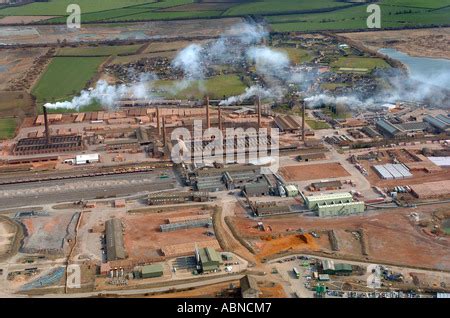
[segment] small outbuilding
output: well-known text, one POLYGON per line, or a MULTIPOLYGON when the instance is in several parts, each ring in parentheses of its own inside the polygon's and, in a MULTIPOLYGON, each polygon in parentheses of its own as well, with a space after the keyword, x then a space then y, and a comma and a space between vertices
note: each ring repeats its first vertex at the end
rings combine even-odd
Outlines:
POLYGON ((143 279, 148 278, 154 278, 163 276, 163 271, 164 273, 163 266, 161 263, 157 263, 159 264, 146 265, 142 267, 141 272, 141 276, 143 279))

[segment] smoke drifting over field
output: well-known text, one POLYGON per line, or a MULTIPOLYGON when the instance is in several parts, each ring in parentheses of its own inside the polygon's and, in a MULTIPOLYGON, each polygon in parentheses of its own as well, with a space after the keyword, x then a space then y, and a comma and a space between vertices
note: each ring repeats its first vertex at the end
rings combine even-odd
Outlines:
MULTIPOLYGON (((266 46, 264 42, 268 35, 267 29, 260 25, 241 23, 226 31, 220 38, 202 45, 192 44, 183 49, 176 55, 171 64, 174 70, 181 71, 183 77, 172 85, 164 88, 173 95, 195 84, 201 92, 207 93, 203 82, 211 75, 211 68, 223 65, 240 70, 249 65, 254 66, 247 76, 252 78, 255 84, 247 88, 243 94, 227 98, 221 101, 220 105, 228 105, 237 104, 257 96, 263 99, 280 100, 285 96, 288 91, 302 91, 308 107, 319 107, 325 104, 330 105, 343 104, 351 108, 360 108, 370 106, 375 102, 383 102, 405 100, 425 101, 437 105, 450 107, 449 94, 431 84, 436 83, 450 83, 450 74, 445 72, 431 80, 405 76, 399 69, 377 70, 374 75, 386 83, 386 87, 379 91, 366 91, 363 95, 357 86, 353 87, 351 93, 342 93, 335 96, 331 94, 324 94, 310 89, 320 76, 314 68, 308 69, 303 66, 294 66, 286 53, 266 46)), ((44 105, 50 108, 80 109, 97 101, 107 108, 114 108, 117 101, 124 98, 134 98, 144 100, 160 99, 152 93, 153 81, 157 79, 154 74, 143 74, 135 84, 109 85, 106 81, 99 80, 93 89, 83 91, 70 101, 51 103, 44 105)))
POLYGON ((133 84, 127 85, 123 84, 119 85, 111 85, 103 80, 99 80, 93 89, 81 91, 80 95, 75 97, 69 101, 50 103, 43 105, 50 109, 79 109, 82 107, 88 106, 94 102, 98 102, 103 105, 109 108, 113 108, 116 102, 122 98, 130 97, 131 96, 137 99, 150 100, 154 99, 154 98, 149 89, 148 83, 150 83, 157 78, 154 74, 142 74, 138 82, 133 84))

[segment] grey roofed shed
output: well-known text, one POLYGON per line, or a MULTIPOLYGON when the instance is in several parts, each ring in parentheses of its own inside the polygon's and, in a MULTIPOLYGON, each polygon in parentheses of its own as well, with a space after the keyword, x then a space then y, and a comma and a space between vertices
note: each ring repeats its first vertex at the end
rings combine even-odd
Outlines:
POLYGON ((106 242, 107 260, 110 261, 121 259, 125 259, 126 255, 124 246, 123 233, 123 229, 121 221, 118 219, 111 219, 106 221, 105 225, 106 233, 106 242))
POLYGON ((253 276, 247 275, 240 279, 240 282, 241 294, 243 298, 258 298, 261 293, 256 280, 253 276))

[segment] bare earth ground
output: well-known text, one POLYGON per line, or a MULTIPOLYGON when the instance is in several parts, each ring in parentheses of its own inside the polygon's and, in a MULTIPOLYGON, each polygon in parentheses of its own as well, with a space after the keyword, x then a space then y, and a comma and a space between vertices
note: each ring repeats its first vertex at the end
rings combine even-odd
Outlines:
POLYGON ((53 25, 29 26, 25 27, 21 26, 10 27, 0 26, 0 42, 7 44, 19 44, 56 43, 58 39, 62 42, 65 38, 68 42, 91 41, 100 41, 120 39, 127 40, 138 38, 143 39, 162 38, 173 39, 181 37, 195 37, 200 36, 211 37, 218 36, 228 29, 232 26, 242 21, 242 18, 227 18, 220 20, 220 23, 212 19, 185 20, 173 21, 162 21, 129 23, 118 25, 113 25, 91 24, 82 26, 82 28, 74 30, 59 26, 53 25))
POLYGON ((336 178, 348 176, 350 175, 340 163, 330 163, 328 164, 318 164, 295 166, 288 166, 280 168, 280 171, 283 177, 288 181, 297 181, 314 180, 330 178, 336 178))
POLYGON ((54 16, 7 16, 9 17, 4 17, 0 19, 0 25, 15 24, 27 24, 31 23, 50 19, 56 17, 54 16))
POLYGON ((13 242, 15 234, 15 230, 11 225, 6 222, 2 220, 0 220, 0 256, 3 256, 4 253, 7 253, 10 247, 13 242))
POLYGON ((377 50, 381 48, 394 48, 411 56, 426 57, 443 58, 450 59, 450 28, 436 28, 434 29, 400 30, 394 31, 357 32, 353 33, 342 33, 340 35, 361 43, 370 49, 377 50))
POLYGON ((35 59, 46 52, 48 50, 44 48, 22 48, 20 49, 4 49, 0 50, 0 91, 6 89, 10 86, 9 82, 14 79, 18 79, 22 77, 32 66, 35 59))
MULTIPOLYGON (((324 231, 334 229, 341 249, 337 254, 363 260, 365 258, 361 252, 361 245, 356 242, 354 236, 344 232, 360 229, 364 231, 367 242, 369 258, 374 261, 447 270, 450 270, 450 236, 434 236, 427 231, 412 223, 409 216, 411 209, 393 209, 380 212, 370 212, 360 216, 355 216, 335 218, 326 218, 291 216, 264 219, 265 226, 273 228, 271 233, 265 233, 255 228, 256 221, 240 216, 233 218, 233 224, 237 232, 255 245, 263 256, 267 256, 270 248, 278 245, 279 250, 289 249, 297 251, 320 251, 331 252, 327 235, 322 234, 320 239, 314 239, 311 244, 306 244, 293 236, 286 238, 276 239, 272 242, 261 239, 265 234, 276 235, 282 235, 288 230, 301 228, 305 231, 324 231)), ((415 211, 426 217, 430 217, 433 212, 446 206, 444 204, 419 208, 415 211)), ((273 252, 277 251, 276 247, 273 252)))
POLYGON ((176 212, 154 213, 129 215, 124 219, 125 231, 124 240, 125 238, 125 246, 130 258, 136 260, 143 260, 161 257, 160 248, 170 245, 194 242, 208 241, 212 238, 203 233, 212 229, 200 228, 186 229, 164 233, 160 231, 160 225, 166 223, 167 218, 174 217, 190 216, 205 211, 200 211, 200 209, 186 209, 176 212))

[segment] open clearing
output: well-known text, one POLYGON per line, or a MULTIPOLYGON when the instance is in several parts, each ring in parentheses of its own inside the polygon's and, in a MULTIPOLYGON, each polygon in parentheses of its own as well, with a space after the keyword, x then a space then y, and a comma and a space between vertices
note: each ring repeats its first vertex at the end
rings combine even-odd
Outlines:
POLYGON ((37 22, 54 18, 54 16, 6 16, 2 18, 0 18, 0 25, 15 24, 28 24, 37 22))
MULTIPOLYGON (((212 37, 221 35, 223 31, 244 20, 241 18, 222 18, 219 24, 216 20, 208 19, 161 21, 130 23, 104 24, 86 24, 80 30, 75 33, 69 29, 63 28, 59 25, 37 25, 24 27, 22 26, 0 26, 0 42, 7 44, 53 44, 57 42, 66 40, 68 43, 72 43, 84 41, 105 41, 119 39, 123 40, 128 39, 152 40, 157 39, 175 39, 196 37, 203 36, 212 37)), ((165 43, 169 41, 161 41, 161 43, 165 43)))
POLYGON ((38 103, 61 101, 68 99, 74 96, 87 86, 88 83, 96 73, 99 66, 105 59, 105 57, 55 57, 50 64, 45 72, 40 79, 38 83, 33 90, 33 95, 35 95, 38 103))
POLYGON ((127 45, 123 46, 109 46, 87 47, 81 47, 73 48, 69 47, 65 48, 62 48, 58 51, 57 56, 88 56, 86 57, 95 56, 101 56, 122 55, 126 55, 133 54, 143 45, 127 45))
POLYGON ((4 256, 10 252, 15 240, 15 236, 17 235, 17 230, 13 225, 10 220, 7 219, 2 217, 1 219, 0 217, 0 258, 4 256))
POLYGON ((344 33, 338 34, 354 41, 359 42, 370 49, 377 51, 382 48, 393 48, 412 56, 424 57, 445 58, 450 59, 450 48, 448 44, 450 41, 450 28, 436 28, 432 29, 405 30, 389 31, 365 32, 344 33))
POLYGON ((9 139, 15 136, 14 135, 14 134, 16 126, 16 120, 13 118, 0 118, 0 140, 5 139, 9 139))
POLYGON ((132 214, 127 215, 123 221, 125 228, 125 233, 124 237, 126 249, 130 259, 141 262, 158 260, 162 258, 161 249, 170 245, 189 243, 199 243, 203 241, 209 241, 213 238, 204 234, 207 231, 212 231, 212 229, 202 228, 198 228, 186 229, 169 232, 161 232, 160 225, 166 223, 167 218, 191 216, 210 212, 199 208, 184 208, 174 212, 169 212, 159 213, 155 212, 132 214))
POLYGON ((42 216, 27 218, 23 218, 19 221, 24 224, 27 234, 22 247, 22 251, 28 253, 47 252, 53 254, 61 254, 65 252, 66 240, 70 238, 73 238, 75 226, 78 218, 78 214, 70 213, 61 213, 56 215, 42 216))
MULTIPOLYGON (((368 5, 357 5, 350 7, 338 8, 330 12, 299 14, 276 15, 265 17, 276 32, 302 31, 339 30, 362 30, 367 29, 367 19, 368 15, 366 11, 368 5)), ((423 1, 423 6, 409 6, 393 5, 386 1, 380 5, 381 9, 381 28, 394 28, 447 24, 449 23, 448 19, 449 9, 444 2, 436 9, 427 8, 427 2, 423 1)))
POLYGON ((341 57, 336 61, 331 64, 332 67, 338 70, 341 68, 364 69, 371 71, 376 68, 385 68, 390 66, 381 58, 359 57, 353 57, 341 57))
MULTIPOLYGON (((5 49, 1 51, 0 58, 0 91, 10 89, 13 81, 21 79, 30 68, 32 68, 34 60, 46 52, 46 48, 22 48, 20 49, 5 49)), ((0 30, 0 43, 1 41, 2 34, 0 30)), ((18 90, 13 88, 12 88, 12 90, 18 90)))
POLYGON ((21 116, 25 114, 30 115, 34 114, 34 110, 33 101, 30 94, 25 91, 0 91, 0 117, 3 118, 11 116, 21 116))
POLYGON ((350 175, 340 163, 328 163, 326 164, 314 164, 304 165, 288 166, 280 168, 280 171, 283 177, 288 181, 298 181, 313 180, 344 177, 350 175))
POLYGON ((176 81, 158 81, 155 83, 155 87, 162 92, 163 95, 168 97, 183 98, 193 98, 200 99, 207 93, 213 99, 222 99, 224 95, 227 96, 232 96, 242 94, 245 90, 246 87, 237 75, 220 75, 208 79, 204 81, 198 81, 192 82, 190 86, 174 94, 170 92, 175 88, 176 81))
MULTIPOLYGON (((410 266, 417 266, 442 270, 450 270, 450 237, 436 237, 417 225, 413 224, 409 215, 412 211, 406 207, 379 212, 372 211, 363 215, 334 218, 307 217, 298 215, 292 215, 276 218, 268 218, 264 220, 265 227, 271 226, 272 230, 268 235, 276 236, 283 235, 286 231, 301 228, 305 231, 315 231, 321 234, 320 238, 313 241, 317 245, 318 251, 331 253, 330 243, 326 231, 335 230, 340 250, 334 253, 336 258, 347 257, 357 260, 369 260, 375 262, 388 263, 410 266), (368 256, 362 255, 361 242, 348 232, 358 230, 363 230, 367 248, 368 256)), ((236 231, 243 237, 254 245, 262 246, 261 252, 265 253, 265 245, 270 244, 275 245, 270 241, 262 240, 261 236, 265 234, 254 227, 258 221, 249 219, 244 216, 233 217, 233 223, 236 231)), ((433 212, 439 209, 445 208, 445 204, 423 207, 418 212, 422 218, 430 217, 433 212)), ((290 251, 289 239, 285 239, 289 244, 281 244, 280 249, 273 249, 272 252, 290 251)), ((294 250, 313 251, 307 244, 295 244, 294 250)))

